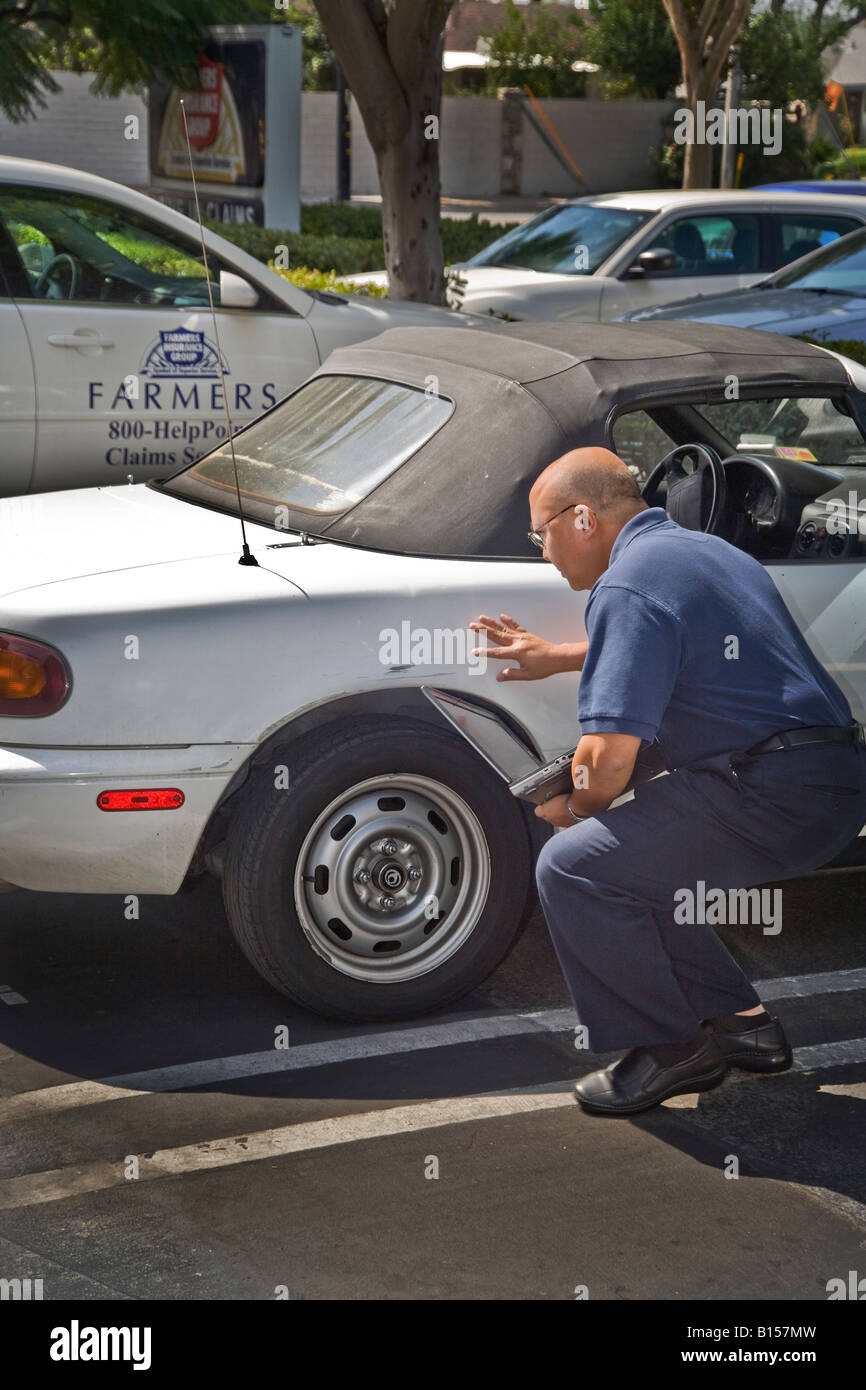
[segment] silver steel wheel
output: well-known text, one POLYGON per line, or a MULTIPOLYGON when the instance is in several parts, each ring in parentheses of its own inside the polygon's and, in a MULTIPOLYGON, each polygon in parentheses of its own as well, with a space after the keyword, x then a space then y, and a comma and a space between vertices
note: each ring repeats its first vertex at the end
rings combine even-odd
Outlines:
POLYGON ((410 981, 437 968, 464 944, 481 916, 490 886, 490 857, 482 826, 466 802, 453 789, 425 776, 406 773, 366 779, 340 794, 317 818, 303 842, 296 865, 294 891, 299 921, 310 944, 336 971, 357 980, 378 983, 410 981))

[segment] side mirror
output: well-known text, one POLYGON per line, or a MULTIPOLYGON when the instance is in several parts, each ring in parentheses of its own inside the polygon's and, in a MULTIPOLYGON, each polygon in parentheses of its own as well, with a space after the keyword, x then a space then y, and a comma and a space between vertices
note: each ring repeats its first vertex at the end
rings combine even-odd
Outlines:
POLYGON ((628 269, 628 275, 640 277, 657 273, 673 268, 676 258, 674 252, 667 249, 657 247, 648 249, 640 253, 636 260, 628 269))
POLYGON ((253 308, 259 301, 259 293, 252 285, 240 276, 221 268, 219 283, 221 308, 253 308))

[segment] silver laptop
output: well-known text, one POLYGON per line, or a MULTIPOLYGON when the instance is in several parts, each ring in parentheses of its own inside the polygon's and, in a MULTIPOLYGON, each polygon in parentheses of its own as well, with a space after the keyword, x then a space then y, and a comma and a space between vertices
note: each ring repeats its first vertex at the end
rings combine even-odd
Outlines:
MULTIPOLYGON (((554 797, 571 791, 573 786, 571 766, 575 748, 560 754, 544 764, 525 740, 512 730, 498 714, 443 690, 422 686, 423 693, 445 718, 508 784, 511 792, 538 805, 554 797)), ((624 792, 610 804, 615 806, 631 799, 635 785, 665 771, 656 744, 640 751, 633 776, 624 792)))

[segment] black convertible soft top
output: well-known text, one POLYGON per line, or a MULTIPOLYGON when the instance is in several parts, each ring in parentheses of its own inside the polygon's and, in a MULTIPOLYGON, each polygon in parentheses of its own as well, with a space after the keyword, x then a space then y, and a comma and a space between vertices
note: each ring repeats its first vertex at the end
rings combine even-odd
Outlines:
POLYGON ((438 393, 453 398, 456 410, 443 428, 372 493, 322 533, 339 541, 415 554, 528 556, 534 553, 525 535, 529 525, 527 494, 534 479, 554 459, 571 448, 594 444, 611 447, 610 418, 626 406, 676 399, 724 400, 726 378, 736 375, 741 399, 784 387, 837 391, 850 383, 841 363, 825 351, 802 341, 758 331, 689 322, 669 321, 626 324, 520 322, 477 328, 394 328, 363 344, 334 351, 316 375, 338 372, 382 377, 422 388, 435 375, 438 393))
MULTIPOLYGON (((430 390, 455 402, 454 412, 439 431, 361 501, 334 521, 311 519, 310 532, 350 544, 408 554, 450 556, 540 558, 527 539, 529 487, 544 467, 569 449, 592 444, 612 447, 610 424, 620 410, 679 401, 721 401, 732 376, 741 399, 786 392, 839 395, 851 386, 843 365, 823 349, 780 335, 719 325, 668 320, 621 324, 524 322, 475 327, 411 327, 391 329, 363 343, 334 350, 314 375, 360 374, 430 390)), ((172 481, 172 490, 205 500, 190 474, 172 481)), ((255 518, 258 509, 253 499, 244 505, 255 518)))

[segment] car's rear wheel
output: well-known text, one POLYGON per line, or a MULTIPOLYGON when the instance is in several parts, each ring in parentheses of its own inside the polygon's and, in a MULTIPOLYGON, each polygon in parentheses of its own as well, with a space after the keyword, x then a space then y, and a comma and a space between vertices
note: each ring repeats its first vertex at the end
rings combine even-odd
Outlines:
POLYGON ((532 856, 528 831, 519 807, 499 778, 458 737, 427 724, 369 719, 328 731, 275 759, 276 770, 259 770, 229 831, 223 884, 228 920, 243 952, 267 981, 298 1003, 326 1016, 348 1020, 398 1019, 441 1008, 475 988, 497 967, 519 936, 532 890, 532 856))

